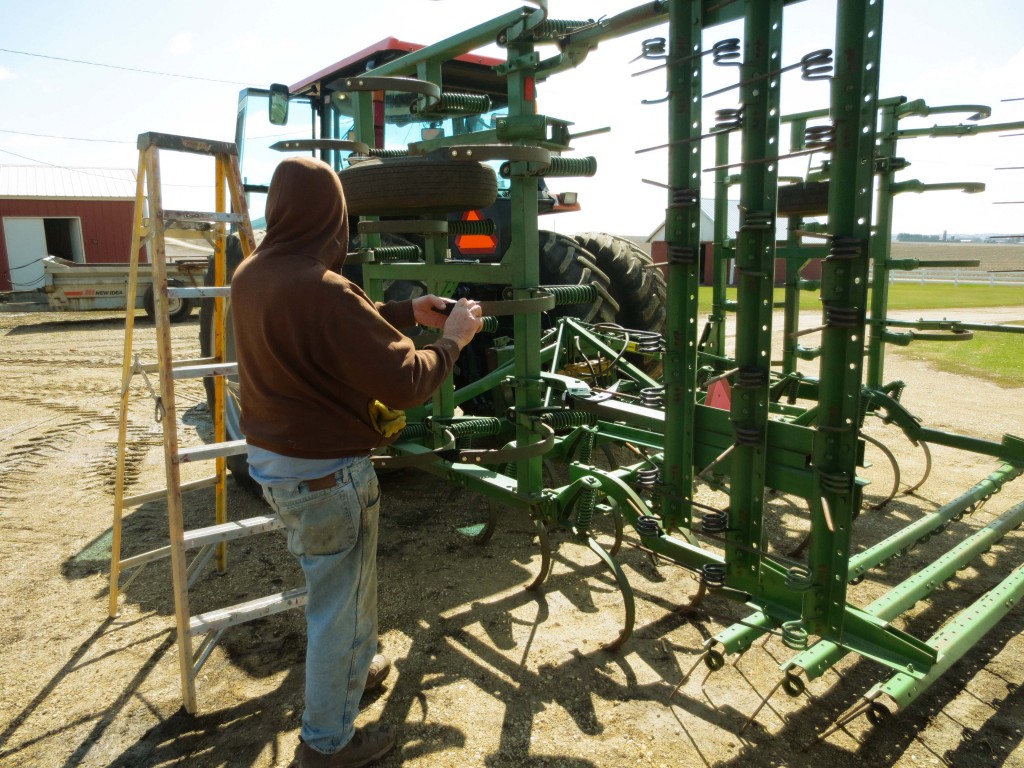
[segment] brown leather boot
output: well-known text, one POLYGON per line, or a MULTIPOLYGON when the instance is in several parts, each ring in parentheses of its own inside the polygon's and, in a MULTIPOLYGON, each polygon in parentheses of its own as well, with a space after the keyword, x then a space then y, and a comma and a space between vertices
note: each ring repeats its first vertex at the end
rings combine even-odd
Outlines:
POLYGON ((373 764, 394 746, 396 739, 395 731, 382 723, 355 729, 354 737, 340 750, 332 754, 324 754, 313 749, 303 742, 300 745, 299 768, 360 768, 373 764))
POLYGON ((391 670, 391 662, 384 654, 377 654, 372 658, 364 688, 364 692, 372 691, 380 687, 388 676, 391 670))

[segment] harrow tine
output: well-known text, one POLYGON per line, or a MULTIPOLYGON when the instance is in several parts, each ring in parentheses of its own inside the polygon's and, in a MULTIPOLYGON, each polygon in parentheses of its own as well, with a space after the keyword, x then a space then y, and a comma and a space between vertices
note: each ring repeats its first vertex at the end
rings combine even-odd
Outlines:
POLYGON ((881 450, 888 460, 893 468, 894 478, 892 488, 885 499, 871 506, 870 509, 877 510, 881 509, 889 503, 894 498, 898 491, 901 477, 900 469, 898 461, 892 451, 880 441, 868 435, 861 433, 861 437, 866 441, 881 450))
POLYGON ((525 585, 525 589, 532 591, 539 588, 547 579, 551 572, 552 560, 552 555, 549 535, 546 527, 540 519, 534 519, 534 525, 538 538, 538 542, 541 548, 541 555, 542 559, 540 569, 538 573, 532 581, 525 585))
POLYGON ((927 442, 920 441, 915 444, 920 446, 925 456, 926 465, 923 475, 919 481, 905 490, 904 495, 912 494, 924 484, 928 478, 930 474, 932 466, 931 452, 927 442))
POLYGON ((474 544, 479 546, 487 543, 492 536, 496 528, 497 516, 495 509, 495 503, 492 499, 488 504, 487 511, 487 520, 484 522, 460 527, 456 529, 460 534, 466 537, 474 544))
POLYGON ((588 545, 612 571, 624 600, 625 616, 624 626, 617 638, 611 642, 602 644, 603 649, 609 651, 616 651, 629 639, 632 633, 635 621, 635 602, 633 592, 626 576, 620 567, 609 554, 592 536, 587 536, 588 545))

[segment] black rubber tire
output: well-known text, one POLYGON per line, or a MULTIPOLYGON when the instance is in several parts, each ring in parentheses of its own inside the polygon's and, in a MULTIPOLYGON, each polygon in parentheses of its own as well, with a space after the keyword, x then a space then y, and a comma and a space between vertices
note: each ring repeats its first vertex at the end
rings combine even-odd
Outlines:
POLYGON ((540 281, 542 285, 595 285, 598 292, 597 300, 592 304, 560 305, 550 312, 551 317, 571 316, 592 324, 616 322, 619 307, 610 288, 610 277, 598 267, 595 256, 572 237, 549 231, 539 231, 540 281))
POLYGON ((598 268, 608 276, 611 293, 619 307, 615 321, 624 328, 664 333, 666 317, 667 285, 663 275, 650 256, 632 241, 618 236, 601 233, 581 233, 575 238, 593 257, 598 268))
MULTIPOLYGON (((193 300, 188 298, 179 298, 171 297, 168 302, 169 306, 169 322, 182 322, 191 315, 194 305, 193 300)), ((143 297, 143 304, 146 314, 151 320, 155 320, 155 298, 152 284, 147 287, 143 297)), ((168 286, 184 287, 184 283, 176 279, 168 279, 168 286)))
POLYGON ((441 213, 482 209, 493 204, 497 196, 497 180, 493 169, 483 163, 447 161, 423 157, 400 157, 396 158, 375 158, 357 163, 339 172, 350 216, 441 213))

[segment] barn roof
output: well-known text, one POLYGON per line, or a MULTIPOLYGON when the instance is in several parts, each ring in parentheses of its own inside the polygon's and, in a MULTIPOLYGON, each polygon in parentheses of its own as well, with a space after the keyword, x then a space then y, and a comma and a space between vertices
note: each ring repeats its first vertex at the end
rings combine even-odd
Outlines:
POLYGON ((71 199, 134 199, 136 194, 136 172, 132 169, 108 168, 71 168, 48 166, 34 166, 0 165, 0 198, 71 199))

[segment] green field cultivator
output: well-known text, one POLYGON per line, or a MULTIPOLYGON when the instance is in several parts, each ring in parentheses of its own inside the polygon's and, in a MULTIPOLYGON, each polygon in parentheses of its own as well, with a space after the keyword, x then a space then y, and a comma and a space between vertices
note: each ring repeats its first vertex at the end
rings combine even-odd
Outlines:
MULTIPOLYGON (((976 123, 903 131, 901 118, 960 112, 987 118, 986 106, 937 107, 878 95, 883 1, 837 0, 834 46, 787 61, 782 45, 788 3, 781 0, 661 0, 597 21, 559 21, 540 0, 440 42, 386 57, 371 69, 267 91, 272 103, 316 103, 313 137, 288 149, 314 149, 338 168, 358 224, 358 256, 364 285, 377 298, 406 283, 440 295, 484 298, 487 350, 429 405, 407 413, 408 425, 381 464, 411 464, 491 500, 490 512, 462 531, 477 543, 485 543, 507 509, 525 511, 534 522, 542 557, 529 588, 541 588, 552 564, 551 532, 564 530, 591 548, 611 572, 626 606, 623 628, 606 646, 620 648, 634 629, 634 596, 615 555, 626 534, 653 558, 681 566, 697 576, 698 599, 737 601, 752 612, 708 641, 698 661, 713 671, 763 637, 775 635, 792 651, 776 687, 795 697, 849 653, 872 660, 889 672, 850 715, 866 712, 872 721, 909 704, 982 637, 1024 594, 1024 570, 1017 568, 928 639, 897 628, 894 622, 1024 520, 1021 502, 868 605, 851 604, 847 588, 957 521, 1024 472, 1024 440, 1008 434, 997 442, 931 429, 900 403, 904 383, 884 381, 885 345, 969 337, 973 330, 1022 331, 1020 327, 886 319, 888 273, 927 265, 889 258, 893 199, 898 193, 951 189, 977 192, 977 184, 933 185, 896 179, 906 164, 896 153, 898 141, 915 136, 958 136, 1022 126, 976 123), (567 118, 537 114, 536 99, 546 80, 582 65, 601 42, 656 28, 667 37, 637 40, 638 60, 667 86, 668 142, 651 149, 665 155, 667 290, 656 322, 627 325, 584 310, 609 298, 609 283, 584 278, 566 285, 546 283, 538 190, 555 178, 597 174, 596 159, 563 156, 574 148, 567 118), (851 534, 864 504, 866 446, 882 450, 899 480, 899 462, 882 442, 862 432, 867 418, 878 418, 924 451, 937 444, 992 457, 997 469, 961 495, 884 539, 853 551, 851 534), (786 509, 807 527, 802 545, 787 554, 770 547, 768 529, 779 521, 770 502, 781 495, 800 503, 786 509), (496 41, 506 55, 487 67, 502 87, 451 87, 478 48, 496 41), (807 87, 808 80, 829 97, 819 111, 781 115, 782 89, 807 87), (773 361, 775 288, 780 263, 785 287, 782 359, 773 361), (469 236, 503 243, 494 259, 453 252, 455 238, 469 236), (799 298, 808 289, 820 294, 821 319, 813 328, 799 328, 799 298), (716 200, 714 248, 699 239, 700 198, 716 200), (713 66, 733 66, 735 85, 705 94, 704 72, 713 66), (496 197, 508 213, 499 238, 490 217, 464 215, 493 205, 496 197), (390 130, 414 123, 419 131, 400 148, 383 144, 390 130), (809 170, 798 178, 779 176, 788 158, 804 158, 809 170), (706 324, 698 322, 700 290, 712 291, 713 306, 706 324), (716 26, 742 25, 742 36, 714 42, 716 26), (616 533, 611 547, 599 544, 592 530, 597 523, 616 533), (738 199, 739 226, 729 232, 729 199, 738 199), (714 281, 701 289, 702 268, 710 260, 714 281), (815 360, 816 376, 798 370, 815 360)), ((646 292, 651 264, 626 264, 612 286, 646 292)))

